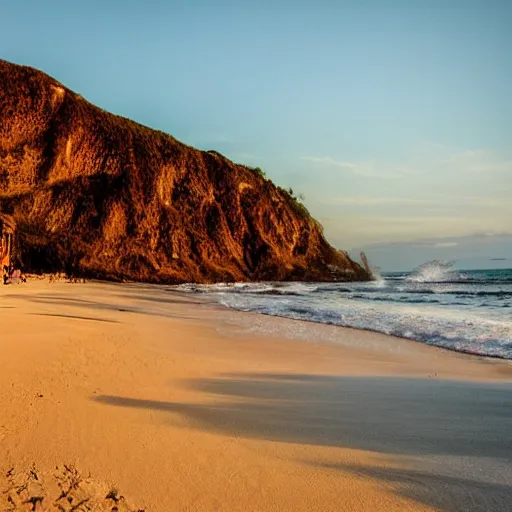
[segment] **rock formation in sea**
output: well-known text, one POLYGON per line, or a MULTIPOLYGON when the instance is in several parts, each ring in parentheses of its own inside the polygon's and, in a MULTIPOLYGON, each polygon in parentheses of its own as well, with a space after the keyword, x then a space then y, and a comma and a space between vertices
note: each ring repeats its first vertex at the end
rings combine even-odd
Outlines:
POLYGON ((28 272, 64 272, 77 276, 162 283, 268 280, 364 280, 370 277, 367 271, 349 258, 346 252, 334 249, 325 239, 320 224, 310 216, 305 207, 287 191, 274 185, 260 170, 236 164, 214 151, 200 151, 184 144, 169 135, 100 109, 41 71, 0 60, 0 213, 10 216, 16 223, 16 254, 28 272))

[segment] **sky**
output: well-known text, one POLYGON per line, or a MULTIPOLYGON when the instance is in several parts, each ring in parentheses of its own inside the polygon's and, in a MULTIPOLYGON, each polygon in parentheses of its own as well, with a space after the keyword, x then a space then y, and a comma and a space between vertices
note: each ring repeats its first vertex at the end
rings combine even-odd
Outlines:
POLYGON ((126 0, 90 0, 78 3, 67 0, 0 0, 0 58, 41 69, 100 107, 168 133, 199 149, 215 149, 239 163, 261 167, 275 183, 303 194, 309 211, 324 225, 326 237, 333 245, 356 254, 364 248, 372 264, 387 270, 406 270, 432 259, 457 260, 460 267, 512 267, 512 23, 512 2, 505 0, 344 1, 126 0))

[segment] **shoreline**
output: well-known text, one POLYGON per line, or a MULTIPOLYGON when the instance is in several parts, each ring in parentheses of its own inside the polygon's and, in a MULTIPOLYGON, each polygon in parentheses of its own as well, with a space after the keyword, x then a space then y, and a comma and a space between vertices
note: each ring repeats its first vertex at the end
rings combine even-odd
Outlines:
MULTIPOLYGON (((364 332, 369 332, 417 343, 430 347, 473 357, 494 360, 509 361, 512 366, 512 358, 508 358, 504 356, 491 354, 483 354, 462 349, 457 349, 446 346, 431 344, 419 339, 400 336, 368 328, 355 327, 326 322, 318 322, 314 320, 292 318, 282 315, 274 315, 266 312, 242 310, 230 307, 218 302, 208 302, 205 300, 198 300, 198 302, 212 305, 217 304, 219 308, 244 313, 258 314, 272 318, 281 318, 297 322, 303 322, 316 325, 328 325, 342 329, 351 329, 364 332)), ((107 285, 111 284, 116 285, 138 286, 153 287, 157 290, 159 287, 175 287, 179 285, 115 281, 80 278, 70 278, 64 275, 45 274, 41 276, 29 273, 29 277, 40 281, 52 283, 65 282, 69 284, 90 284, 94 283, 107 285)), ((172 289, 167 288, 165 291, 170 294, 177 294, 184 297, 201 297, 203 293, 188 292, 184 292, 177 289, 172 289)), ((240 284, 265 283, 267 281, 254 281, 240 284)), ((197 283, 181 283, 184 284, 199 284, 197 283)), ((309 281, 296 281, 299 283, 309 281)), ((235 283, 226 283, 229 284, 237 284, 235 283)))
POLYGON ((501 510, 512 498, 512 442, 507 425, 512 424, 512 366, 505 360, 469 355, 379 333, 234 310, 214 302, 202 301, 196 295, 158 290, 155 285, 47 282, 42 280, 0 290, 0 322, 9 327, 0 338, 0 406, 4 412, 0 421, 0 491, 5 487, 5 476, 12 466, 21 474, 36 466, 40 480, 50 482, 56 466, 69 465, 93 479, 87 489, 118 489, 137 510, 155 511, 184 510, 357 511, 458 510, 455 504, 464 504, 464 510, 501 510))
POLYGON ((313 320, 297 319, 279 315, 273 315, 269 313, 254 311, 241 310, 218 303, 223 307, 227 308, 229 310, 236 311, 242 313, 252 313, 273 318, 281 318, 295 322, 302 322, 315 325, 327 325, 343 329, 355 330, 356 331, 373 333, 389 337, 424 345, 431 348, 469 356, 476 358, 496 360, 507 362, 512 366, 512 360, 503 356, 495 355, 482 354, 465 350, 459 350, 445 346, 430 344, 424 341, 382 332, 368 328, 362 328, 342 325, 326 322, 317 322, 313 320))
MULTIPOLYGON (((339 328, 372 333, 412 342, 436 349, 478 358, 503 361, 512 365, 512 358, 508 358, 504 356, 488 354, 483 354, 466 350, 462 350, 440 345, 430 344, 420 339, 410 338, 393 334, 387 333, 369 328, 364 328, 342 325, 329 322, 319 322, 314 320, 294 318, 288 317, 284 315, 271 314, 266 312, 245 310, 233 308, 217 301, 217 303, 221 308, 242 313, 247 313, 260 315, 272 318, 280 318, 296 322, 302 322, 314 325, 327 325, 339 328)), ((190 296, 196 296, 195 293, 184 292, 177 290, 166 290, 170 293, 176 293, 185 297, 190 296)), ((199 292, 198 297, 202 296, 199 292)))
POLYGON ((178 290, 172 290, 167 287, 177 286, 163 284, 132 282, 121 282, 103 280, 79 278, 70 278, 64 275, 46 274, 41 276, 34 274, 28 274, 27 277, 43 283, 53 284, 62 283, 66 284, 83 285, 90 284, 138 287, 145 287, 157 290, 162 289, 166 286, 165 293, 172 295, 176 294, 181 297, 189 299, 194 296, 197 300, 190 300, 191 303, 203 304, 213 307, 217 306, 220 310, 224 310, 236 312, 244 314, 254 314, 272 318, 279 318, 294 322, 301 322, 317 326, 327 325, 341 329, 353 330, 357 332, 367 332, 410 342, 452 353, 461 354, 473 358, 493 360, 507 362, 512 366, 512 359, 497 355, 482 354, 465 350, 460 350, 445 346, 430 344, 424 341, 413 338, 404 337, 368 328, 362 328, 342 325, 326 322, 318 322, 314 320, 292 318, 282 315, 275 315, 264 312, 243 310, 230 307, 215 301, 206 301, 202 293, 195 293, 185 292, 178 290), (203 296, 203 300, 199 299, 203 296))

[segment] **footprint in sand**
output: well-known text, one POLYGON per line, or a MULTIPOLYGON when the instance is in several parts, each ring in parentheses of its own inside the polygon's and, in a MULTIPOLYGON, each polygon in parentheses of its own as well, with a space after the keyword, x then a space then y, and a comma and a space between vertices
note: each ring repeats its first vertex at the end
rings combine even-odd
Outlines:
POLYGON ((45 478, 35 467, 27 472, 18 472, 13 468, 0 477, 0 511, 6 512, 145 512, 141 509, 130 508, 124 497, 115 490, 99 484, 88 478, 83 478, 73 466, 61 466, 49 477, 45 478))

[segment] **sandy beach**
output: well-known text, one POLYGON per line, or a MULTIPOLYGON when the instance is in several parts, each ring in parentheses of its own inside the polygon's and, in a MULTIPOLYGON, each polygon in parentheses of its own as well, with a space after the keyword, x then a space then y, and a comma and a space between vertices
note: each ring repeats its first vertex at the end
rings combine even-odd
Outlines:
POLYGON ((375 333, 238 312, 204 301, 201 297, 147 285, 55 282, 34 279, 23 285, 0 288, 0 510, 115 510, 176 511, 440 511, 445 512, 508 511, 512 500, 512 365, 506 361, 473 357, 375 333))

